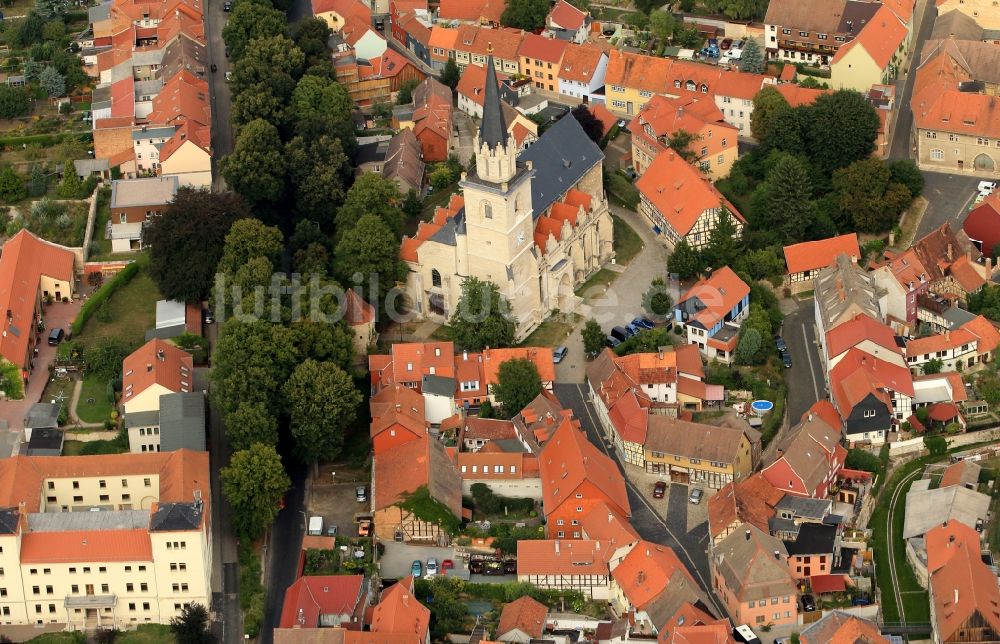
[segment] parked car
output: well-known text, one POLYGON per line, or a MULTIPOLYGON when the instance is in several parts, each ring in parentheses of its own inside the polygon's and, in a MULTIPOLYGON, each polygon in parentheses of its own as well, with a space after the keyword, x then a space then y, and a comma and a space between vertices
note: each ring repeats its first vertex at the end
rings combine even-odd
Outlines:
POLYGON ((720 48, 723 52, 727 50, 732 46, 733 40, 729 38, 726 38, 721 41, 720 48))
POLYGON ((786 352, 788 349, 787 345, 784 339, 780 336, 775 336, 775 345, 779 352, 786 352))
POLYGON ((658 481, 654 484, 653 493, 653 498, 660 499, 664 498, 667 487, 666 481, 658 481))
POLYGON ((231 81, 232 77, 232 72, 230 71, 226 71, 225 74, 225 79, 227 82, 231 81))
POLYGON ((454 568, 454 564, 453 560, 449 559, 443 559, 441 563, 441 567, 442 571, 446 571, 454 568))
POLYGON ((61 343, 64 337, 65 333, 62 328, 53 328, 48 337, 48 344, 51 346, 56 346, 61 343))
POLYGON ((803 610, 808 612, 816 610, 816 606, 814 598, 810 595, 803 595, 801 598, 802 606, 803 610))
POLYGON ((356 491, 356 502, 362 503, 367 501, 367 495, 365 486, 357 486, 356 491))
POLYGON ((607 336, 605 343, 608 347, 613 349, 617 347, 622 342, 616 338, 612 336, 607 336))
POLYGON ((619 341, 623 342, 634 335, 634 332, 629 331, 627 328, 620 326, 616 326, 611 329, 610 336, 617 338, 619 341))
POLYGON ((984 197, 989 195, 996 189, 997 183, 992 181, 981 181, 978 185, 978 191, 980 195, 984 197))
POLYGON ((720 52, 717 39, 713 38, 708 40, 707 44, 701 50, 701 55, 711 58, 717 58, 720 56, 720 52))
POLYGON ((644 327, 641 327, 633 323, 629 323, 625 328, 633 335, 637 335, 641 331, 645 330, 644 327))
POLYGON ((507 574, 517 574, 517 564, 516 560, 509 559, 504 561, 503 566, 504 572, 507 574))
POLYGON ((689 495, 689 502, 696 505, 700 503, 704 494, 702 488, 693 488, 689 495))
POLYGON ((623 171, 626 177, 630 180, 634 181, 637 177, 637 173, 635 169, 630 166, 623 171))
POLYGON ((411 574, 415 577, 421 577, 422 575, 423 565, 421 560, 414 560, 411 565, 411 574))
POLYGON ((791 368, 793 364, 791 356, 787 351, 780 353, 781 358, 784 368, 791 368))
POLYGON ((232 8, 232 2, 231 2, 227 0, 224 4, 224 8, 223 6, 225 12, 230 12, 232 8))
POLYGON ((505 574, 505 569, 504 564, 499 561, 494 560, 485 562, 485 568, 483 572, 485 575, 492 576, 499 576, 505 574))
POLYGON ((558 364, 565 358, 568 353, 568 348, 564 346, 558 346, 553 352, 553 363, 558 364))
POLYGON ((429 558, 426 563, 426 575, 434 575, 438 574, 438 561, 434 558, 429 558))
POLYGON ((336 524, 332 524, 327 527, 326 533, 328 535, 326 536, 335 537, 338 535, 338 527, 336 524))
POLYGON ((365 537, 369 536, 371 528, 371 519, 362 519, 358 525, 358 537, 365 537))
POLYGON ((481 560, 473 560, 469 562, 469 572, 472 574, 483 574, 485 570, 485 562, 481 560))
POLYGON ((632 320, 632 325, 643 329, 649 330, 655 328, 655 326, 652 321, 644 317, 637 317, 632 320))
POLYGON ((217 72, 218 66, 217 68, 217 64, 213 63, 210 66, 211 72, 217 72))

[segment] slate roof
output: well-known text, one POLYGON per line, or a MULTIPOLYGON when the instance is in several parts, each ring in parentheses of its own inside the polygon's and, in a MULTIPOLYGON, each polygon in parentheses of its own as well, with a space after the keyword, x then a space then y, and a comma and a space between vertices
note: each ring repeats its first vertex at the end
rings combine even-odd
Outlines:
POLYGON ((149 532, 189 531, 197 529, 201 525, 204 507, 201 503, 161 503, 156 506, 150 519, 149 532))
POLYGON ((799 555, 829 554, 833 553, 837 530, 836 526, 811 523, 804 523, 800 528, 795 541, 784 541, 785 548, 790 556, 799 555))
POLYGON ((429 374, 422 377, 421 391, 428 393, 441 396, 453 397, 456 389, 456 379, 429 374))
POLYGON ((20 515, 17 508, 8 508, 0 510, 0 534, 14 534, 18 533, 20 515))
POLYGON ((158 411, 145 411, 128 413, 124 416, 124 424, 126 428, 141 427, 158 426, 160 422, 159 418, 160 416, 158 411))
POLYGON ((521 152, 518 160, 522 162, 532 161, 534 174, 531 185, 533 216, 535 220, 572 187, 591 169, 602 162, 604 155, 600 149, 585 133, 575 117, 568 115, 556 122, 528 149, 521 152))
POLYGON ((507 129, 500 102, 493 56, 489 55, 486 62, 486 73, 484 107, 483 117, 480 129, 480 145, 485 144, 491 149, 505 146, 507 141, 507 129))
POLYGON ((202 452, 206 450, 205 411, 205 396, 200 392, 185 393, 185 392, 164 395, 160 396, 160 410, 159 414, 161 451, 171 451, 179 449, 189 449, 202 452))
POLYGON ((33 429, 38 428, 54 428, 58 426, 58 418, 62 404, 60 403, 46 403, 40 402, 32 405, 25 419, 25 427, 33 429))

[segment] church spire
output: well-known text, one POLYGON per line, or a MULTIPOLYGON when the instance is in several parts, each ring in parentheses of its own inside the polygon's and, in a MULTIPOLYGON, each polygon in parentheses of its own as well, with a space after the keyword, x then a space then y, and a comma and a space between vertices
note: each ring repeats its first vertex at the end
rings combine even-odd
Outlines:
POLYGON ((486 64, 486 73, 483 115, 480 131, 480 146, 485 145, 491 150, 505 147, 507 142, 507 128, 501 107, 497 80, 492 53, 492 42, 488 48, 488 56, 486 64))

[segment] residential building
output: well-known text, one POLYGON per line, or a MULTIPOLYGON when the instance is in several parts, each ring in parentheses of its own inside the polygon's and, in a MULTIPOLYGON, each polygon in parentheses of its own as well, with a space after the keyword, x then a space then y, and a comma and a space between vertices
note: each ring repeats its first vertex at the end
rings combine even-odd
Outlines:
MULTIPOLYGON (((820 240, 803 242, 787 246, 783 250, 786 265, 785 284, 794 295, 812 289, 816 273, 832 265, 840 254, 845 254, 856 262, 862 257, 856 232, 820 240)), ((789 86, 780 84, 779 88, 789 86)))
POLYGON ((426 163, 441 162, 447 160, 448 156, 457 144, 453 123, 451 89, 429 76, 421 82, 412 92, 414 109, 412 118, 414 133, 421 146, 422 160, 426 163))
POLYGON ((624 480, 615 462, 596 448, 586 437, 576 422, 564 417, 560 425, 543 447, 538 459, 543 495, 543 509, 548 537, 558 539, 582 539, 581 521, 594 507, 603 502, 623 517, 629 517, 631 512, 624 480))
POLYGON ((890 640, 881 634, 876 623, 866 619, 840 611, 835 610, 827 613, 819 620, 805 627, 801 632, 799 636, 801 644, 856 644, 861 641, 870 644, 890 644, 890 640))
POLYGON ((585 103, 605 103, 604 95, 605 81, 609 57, 607 53, 595 45, 588 44, 580 45, 571 42, 564 50, 560 69, 558 75, 559 85, 558 90, 560 94, 580 99, 585 103))
POLYGON ((430 49, 431 67, 436 72, 441 72, 449 59, 453 60, 456 58, 455 53, 455 44, 458 37, 458 30, 455 28, 444 27, 440 23, 433 26, 431 30, 429 45, 430 49))
POLYGON ((853 347, 829 373, 831 397, 844 423, 845 436, 851 446, 860 443, 879 445, 886 440, 888 432, 892 431, 897 424, 911 415, 915 392, 912 377, 908 369, 869 355, 853 347))
MULTIPOLYGON (((367 302, 353 290, 349 288, 344 292, 343 317, 352 334, 352 346, 355 356, 363 362, 370 348, 375 345, 378 338, 378 334, 375 327, 376 312, 373 306, 367 302)), ((401 163, 397 166, 401 169, 403 164, 401 163)), ((410 140, 415 141, 411 135, 410 140)), ((400 137, 401 133, 394 138, 400 137)))
POLYGON ((915 248, 911 247, 900 253, 889 251, 885 252, 883 263, 873 263, 871 272, 880 291, 879 307, 886 317, 888 323, 901 331, 915 329, 918 323, 918 302, 929 294, 931 289, 930 272, 924 266, 915 248))
POLYGON ((335 57, 334 62, 336 80, 345 87, 353 103, 359 106, 368 106, 384 98, 392 98, 406 81, 422 81, 425 75, 404 56, 391 49, 384 49, 385 41, 366 25, 364 25, 364 37, 357 38, 358 30, 348 33, 348 42, 353 42, 357 45, 370 44, 365 41, 373 40, 375 45, 368 51, 382 49, 381 53, 373 54, 369 57, 363 57, 357 50, 351 49, 335 57))
POLYGON ((371 21, 372 13, 369 6, 359 0, 311 0, 312 13, 315 17, 323 19, 335 33, 339 33, 351 18, 356 18, 367 22, 371 21))
POLYGON ((613 256, 613 228, 602 181, 602 151, 588 138, 572 115, 560 119, 526 150, 520 150, 508 132, 497 88, 496 74, 491 60, 487 70, 484 117, 475 138, 476 170, 461 181, 462 196, 453 196, 447 208, 438 208, 431 222, 422 222, 414 236, 402 239, 401 257, 409 269, 406 290, 414 312, 420 317, 443 321, 456 309, 465 277, 470 276, 497 283, 517 322, 517 337, 523 339, 543 321, 550 311, 573 312, 579 300, 573 291, 613 256))
POLYGON ((158 410, 140 411, 126 414, 124 424, 128 434, 130 451, 134 453, 153 452, 167 452, 183 449, 206 451, 206 411, 205 398, 203 392, 179 392, 160 395, 158 410))
POLYGON ((763 469, 761 473, 775 488, 787 494, 817 498, 825 498, 844 466, 848 451, 840 444, 842 432, 842 422, 831 402, 823 400, 814 404, 778 445, 775 461, 763 469))
POLYGON ((124 630, 145 622, 167 623, 190 604, 211 605, 212 544, 208 453, 182 450, 166 454, 132 454, 95 456, 13 457, 0 461, 0 480, 4 481, 0 503, 0 565, 4 571, 0 622, 12 625, 60 624, 78 630, 115 627, 124 630))
MULTIPOLYGON (((514 141, 518 149, 525 149, 538 140, 538 124, 513 107, 519 100, 520 86, 525 86, 527 81, 512 82, 504 76, 498 78, 499 83, 498 87, 501 97, 501 108, 509 135, 514 141)), ((484 66, 470 65, 465 70, 456 89, 458 98, 457 103, 459 109, 473 117, 482 119, 485 96, 485 87, 486 71, 484 66)))
POLYGON ((449 530, 448 526, 421 518, 405 506, 405 501, 413 494, 425 494, 450 512, 455 517, 456 525, 461 513, 461 481, 443 447, 437 439, 425 435, 419 438, 396 445, 373 458, 372 488, 372 506, 375 537, 382 540, 423 541, 436 542, 449 530))
POLYGON ((0 356, 7 362, 19 368, 23 379, 27 382, 33 371, 34 350, 40 335, 35 331, 42 320, 42 302, 69 300, 73 297, 76 255, 70 249, 41 239, 23 228, 5 242, 0 257, 0 308, 7 312, 0 335, 0 356))
MULTIPOLYGON (((916 70, 911 102, 914 119, 914 127, 911 142, 917 150, 917 161, 921 169, 966 173, 986 178, 997 178, 1000 174, 997 163, 1000 152, 1000 120, 997 116, 998 87, 1000 83, 1000 49, 992 43, 947 39, 926 43, 922 51, 923 58, 916 70)), ((976 0, 973 4, 981 4, 983 0, 976 0)))
POLYGON ((858 36, 877 13, 881 4, 857 0, 836 0, 829 2, 815 2, 803 3, 790 0, 778 0, 769 4, 764 20, 765 48, 768 58, 826 67, 830 65, 839 50, 858 36))
POLYGON ((499 25, 501 16, 506 6, 504 2, 497 0, 442 0, 439 4, 437 17, 439 22, 454 23, 468 23, 486 25, 499 25))
POLYGON ((368 608, 369 596, 368 584, 363 575, 319 575, 317 576, 301 576, 286 589, 279 625, 276 629, 351 628, 361 629, 364 619, 364 610, 368 608))
POLYGON ((936 2, 938 15, 946 15, 952 11, 956 11, 973 20, 984 30, 995 31, 1000 29, 1000 16, 996 15, 995 7, 986 0, 939 0, 936 2))
POLYGON ((692 161, 712 180, 726 177, 737 158, 738 129, 725 121, 722 113, 715 103, 707 98, 688 98, 671 99, 655 95, 629 123, 629 129, 632 134, 632 164, 636 172, 641 175, 653 162, 656 157, 670 147, 670 140, 682 132, 692 136, 688 149, 696 158, 692 161))
POLYGON ((817 273, 814 282, 814 312, 817 331, 821 344, 821 355, 827 355, 826 334, 841 323, 851 320, 859 313, 863 313, 876 320, 882 319, 878 304, 880 291, 874 279, 849 256, 843 253, 836 258, 835 263, 817 273))
POLYGON ((635 184, 640 194, 639 213, 647 218, 659 240, 671 247, 683 240, 697 250, 708 245, 712 231, 717 227, 723 212, 729 213, 734 229, 734 236, 739 236, 746 222, 743 216, 696 167, 687 162, 672 149, 659 154, 635 184))
POLYGON ((962 369, 968 366, 972 366, 976 363, 978 352, 978 337, 970 331, 960 328, 953 331, 947 331, 941 334, 912 338, 906 344, 907 364, 915 374, 922 372, 923 368, 931 361, 940 361, 940 368, 934 371, 953 371, 962 369))
POLYGON ((545 628, 548 609, 545 605, 528 596, 523 596, 503 606, 496 632, 496 641, 520 644, 528 644, 528 641, 541 639, 545 628))
MULTIPOLYGON (((838 89, 852 89, 865 93, 874 85, 892 83, 907 60, 907 46, 909 42, 909 31, 906 24, 898 18, 888 4, 883 4, 860 30, 857 36, 839 48, 830 61, 831 77, 831 87, 838 89)), ((899 4, 904 4, 909 0, 902 0, 899 4)))
POLYGON ((874 319, 864 312, 859 314, 828 331, 824 339, 826 354, 821 356, 826 367, 827 378, 829 382, 829 374, 847 354, 851 349, 857 349, 863 353, 904 368, 907 364, 902 347, 903 341, 897 337, 889 326, 874 319))
POLYGON ((408 576, 383 590, 378 603, 372 611, 370 629, 380 639, 396 640, 413 644, 430 644, 430 633, 429 629, 430 611, 415 598, 415 584, 413 576, 408 576))
POLYGON ((150 223, 153 217, 161 215, 175 198, 179 184, 177 176, 160 177, 112 181, 112 190, 110 204, 111 224, 140 223, 150 223))
POLYGON ((427 66, 431 66, 430 45, 431 27, 430 18, 422 13, 405 12, 395 16, 390 15, 391 31, 394 38, 403 45, 427 66))
POLYGON ((537 454, 538 448, 532 437, 525 436, 513 421, 493 419, 484 419, 468 416, 457 430, 458 451, 453 454, 453 459, 460 476, 464 495, 472 495, 472 485, 479 483, 486 484, 496 495, 518 498, 532 498, 541 501, 543 497, 537 454))
MULTIPOLYGON (((528 33, 522 40, 518 52, 520 63, 520 73, 529 78, 535 88, 549 91, 554 93, 559 91, 559 72, 563 56, 568 44, 567 40, 548 38, 541 35, 528 33)), ((560 4, 568 6, 575 12, 583 13, 563 0, 559 0, 553 9, 553 13, 560 10, 560 4)), ((549 18, 553 17, 550 12, 549 18)))
POLYGON ((422 439, 427 434, 427 424, 425 418, 424 398, 420 393, 408 387, 398 384, 394 384, 383 388, 371 397, 369 403, 371 419, 370 434, 372 441, 374 455, 378 456, 401 444, 422 439))
POLYGON ((720 488, 729 482, 738 481, 751 474, 759 463, 761 448, 760 433, 749 427, 739 427, 703 425, 654 414, 648 417, 649 426, 644 447, 645 470, 672 481, 692 485, 704 485, 713 489, 720 488))
POLYGON ((995 574, 988 565, 984 563, 978 550, 972 550, 963 543, 959 543, 955 551, 943 566, 931 575, 929 587, 930 593, 931 619, 934 641, 943 643, 962 642, 987 642, 1000 640, 1000 591, 995 574))
POLYGON ((588 539, 549 539, 545 540, 521 540, 517 542, 517 577, 519 582, 527 582, 545 590, 568 591, 579 591, 588 600, 609 600, 610 571, 608 567, 609 545, 604 541, 588 539))
POLYGON ((959 300, 964 300, 968 294, 977 292, 985 285, 988 278, 985 267, 979 263, 981 255, 963 230, 955 232, 947 222, 913 243, 912 247, 927 271, 931 291, 939 295, 953 295, 959 300))
POLYGON ((697 345, 706 358, 726 363, 731 362, 738 342, 740 324, 749 312, 750 287, 727 266, 723 266, 709 276, 698 281, 682 295, 675 306, 674 321, 681 326, 688 343, 697 345))
POLYGON ((158 411, 162 394, 193 391, 193 358, 190 354, 174 345, 155 337, 124 359, 123 364, 122 393, 122 406, 126 415, 137 412, 158 411))
POLYGON ((490 59, 497 74, 515 75, 519 73, 520 67, 518 52, 525 33, 521 29, 505 28, 492 28, 467 24, 456 27, 457 35, 454 41, 453 50, 454 58, 461 72, 469 64, 486 65, 490 59))
POLYGON ((713 586, 734 623, 755 626, 766 624, 798 624, 798 600, 796 584, 790 575, 787 563, 788 554, 783 543, 749 524, 744 524, 743 528, 735 531, 715 546, 710 555, 710 562, 713 586))
POLYGON ((794 540, 787 540, 783 542, 788 554, 788 564, 792 577, 797 580, 808 580, 812 577, 832 574, 832 569, 839 563, 840 550, 837 526, 818 523, 804 523, 799 528, 797 536, 794 540))
POLYGON ((153 338, 170 339, 185 334, 201 336, 203 331, 203 317, 204 313, 200 302, 196 303, 187 303, 175 300, 157 300, 156 305, 155 327, 145 333, 147 342, 153 338))
POLYGON ((975 491, 978 487, 982 467, 975 462, 970 460, 962 460, 947 467, 944 472, 939 483, 939 487, 944 488, 953 485, 959 485, 975 491))
POLYGON ((373 28, 371 19, 367 17, 351 16, 341 28, 339 34, 354 56, 360 61, 374 61, 381 57, 387 50, 388 44, 385 38, 373 28))
POLYGON ((713 547, 746 524, 753 525, 763 532, 770 534, 769 522, 776 514, 776 505, 784 498, 784 492, 774 487, 762 473, 755 473, 741 481, 728 483, 709 498, 707 504, 709 534, 713 547))
POLYGON ((827 518, 832 512, 834 499, 828 498, 820 499, 786 494, 773 506, 774 515, 768 519, 768 531, 771 535, 786 541, 797 541, 803 528, 805 525, 824 526, 830 525, 827 518))
POLYGON ((581 44, 588 38, 591 22, 591 17, 589 13, 572 5, 565 0, 556 0, 545 20, 546 31, 556 39, 581 44))
POLYGON ((981 529, 985 522, 989 511, 990 497, 986 495, 959 485, 929 489, 930 479, 919 479, 913 483, 906 496, 903 532, 903 539, 910 539, 924 536, 934 528, 952 520, 974 529, 981 529))
POLYGON ((971 210, 962 224, 963 230, 979 251, 988 258, 994 257, 994 253, 1000 249, 1000 191, 995 191, 971 210))

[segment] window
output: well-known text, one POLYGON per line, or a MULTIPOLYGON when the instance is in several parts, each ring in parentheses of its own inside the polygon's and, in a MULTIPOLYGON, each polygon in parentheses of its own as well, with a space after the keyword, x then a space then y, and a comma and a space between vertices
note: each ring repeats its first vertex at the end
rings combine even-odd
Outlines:
POLYGON ((927 131, 924 136, 928 139, 936 139, 937 137, 937 133, 933 131, 927 131))
POLYGON ((129 612, 130 611, 135 611, 136 609, 136 605, 134 602, 130 602, 128 605, 129 612))
POLYGON ((827 40, 827 34, 817 34, 817 38, 820 40, 827 40))
POLYGON ((79 489, 80 487, 79 481, 73 481, 72 484, 72 488, 75 489, 79 489))
POLYGON ((73 502, 76 503, 82 503, 83 501, 83 497, 78 495, 73 497, 73 502))
POLYGON ((122 488, 126 488, 128 487, 128 483, 127 479, 121 479, 121 486, 122 488))
POLYGON ((33 586, 32 589, 32 593, 33 595, 37 595, 40 594, 40 587, 38 586, 33 586))
POLYGON ((612 100, 612 106, 616 108, 623 109, 626 107, 626 102, 622 100, 612 100))
POLYGON ((108 495, 103 494, 99 496, 99 500, 103 502, 108 502, 109 500, 109 495, 108 495))
POLYGON ((149 611, 150 609, 150 604, 147 602, 143 602, 142 607, 144 611, 149 611))
POLYGON ((624 92, 625 90, 624 86, 612 85, 612 90, 615 92, 624 92))
POLYGON ((930 155, 931 159, 939 161, 944 160, 944 154, 943 150, 935 148, 930 151, 930 155))
POLYGON ((755 602, 754 600, 750 600, 748 603, 748 608, 754 608, 755 606, 755 602))
POLYGON ((990 141, 989 138, 978 137, 977 140, 977 144, 979 145, 983 145, 988 146, 990 141))
POLYGON ((791 34, 791 30, 789 29, 782 29, 782 34, 785 35, 789 35, 791 34))
POLYGON ((55 488, 55 485, 53 481, 48 481, 47 484, 47 489, 52 490, 56 489, 55 488))
POLYGON ((108 584, 101 584, 101 592, 104 593, 108 593, 110 592, 108 584))
POLYGON ((46 594, 49 595, 53 594, 54 593, 53 586, 51 585, 46 585, 46 594))
POLYGON ((867 418, 874 417, 875 415, 875 411, 874 409, 870 409, 868 410, 864 410, 864 417, 867 418))
POLYGON ((151 487, 151 479, 149 478, 144 478, 143 481, 145 487, 151 487))
POLYGON ((134 592, 134 584, 132 583, 127 583, 126 586, 126 591, 129 592, 134 592))
POLYGON ((804 31, 800 31, 799 34, 800 37, 808 37, 809 33, 809 32, 804 31))
POLYGON ((431 273, 432 285, 434 287, 441 287, 442 281, 440 272, 436 269, 432 269, 431 273))
POLYGON ((76 572, 76 568, 74 567, 70 567, 69 569, 69 573, 71 574, 75 574, 76 572))
POLYGON ((103 489, 107 487, 106 485, 106 481, 104 480, 99 480, 99 488, 103 489))
POLYGON ((140 591, 143 592, 147 592, 148 590, 148 584, 146 583, 140 583, 140 591))
POLYGON ((949 134, 949 142, 958 142, 959 140, 959 136, 955 134, 949 134))
POLYGON ((125 502, 129 502, 130 500, 130 494, 122 494, 122 501, 125 502))
POLYGON ((565 534, 564 531, 558 531, 557 533, 557 537, 562 538, 564 538, 565 534))
POLYGON ((652 96, 652 92, 647 90, 640 90, 638 94, 642 97, 646 97, 647 98, 652 96))
POLYGON ((482 206, 483 217, 486 219, 492 219, 492 208, 491 204, 487 201, 483 201, 482 206))
POLYGON ((75 594, 79 593, 79 586, 74 584, 74 585, 71 586, 71 591, 74 595, 75 594))

